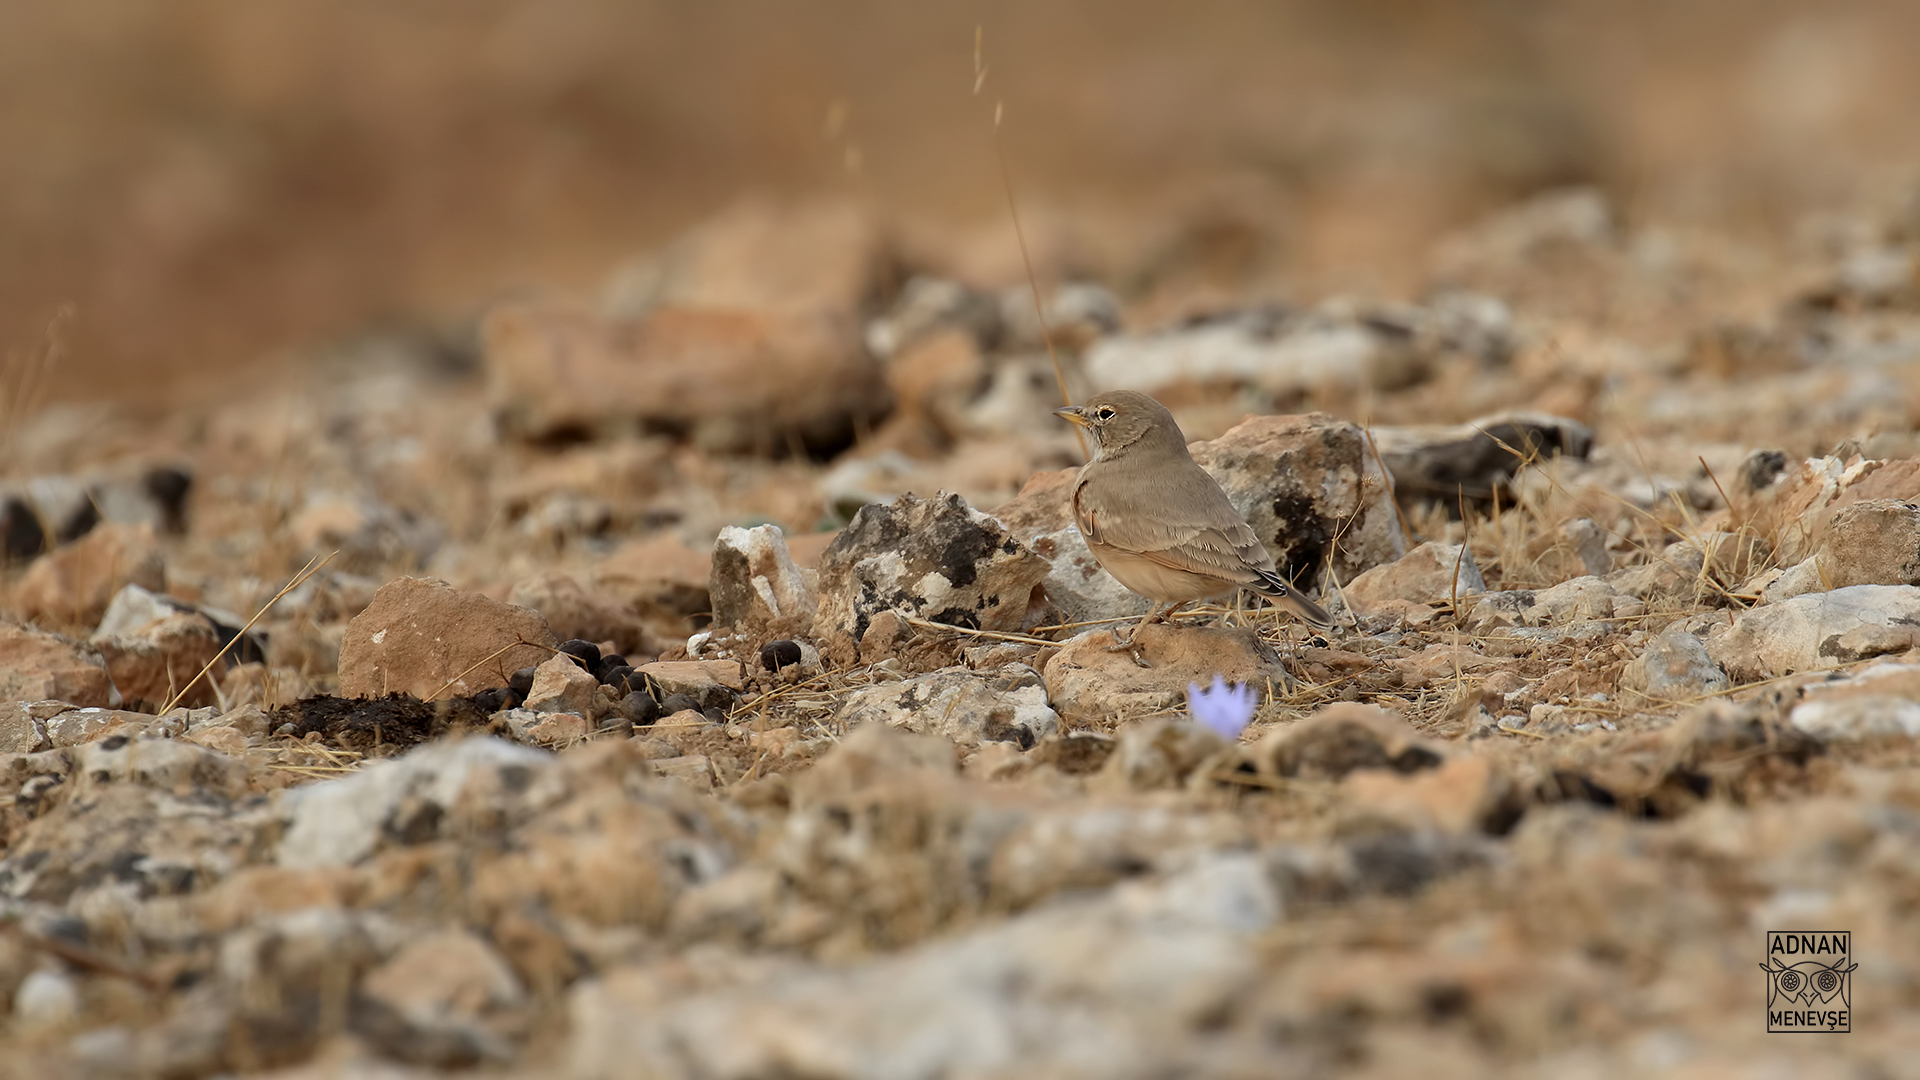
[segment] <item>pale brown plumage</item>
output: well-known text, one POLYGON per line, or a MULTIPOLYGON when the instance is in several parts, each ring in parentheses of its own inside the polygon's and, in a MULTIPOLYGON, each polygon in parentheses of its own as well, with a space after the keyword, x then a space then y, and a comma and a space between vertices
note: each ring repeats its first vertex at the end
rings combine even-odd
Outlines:
POLYGON ((1316 628, 1331 628, 1331 617, 1280 577, 1270 554, 1233 506, 1219 484, 1193 460, 1170 412, 1152 397, 1129 390, 1096 395, 1081 406, 1058 409, 1056 414, 1087 429, 1095 441, 1095 456, 1080 472, 1070 493, 1073 518, 1097 561, 1124 586, 1163 605, 1142 621, 1159 619, 1187 603, 1245 588, 1256 591, 1316 628))

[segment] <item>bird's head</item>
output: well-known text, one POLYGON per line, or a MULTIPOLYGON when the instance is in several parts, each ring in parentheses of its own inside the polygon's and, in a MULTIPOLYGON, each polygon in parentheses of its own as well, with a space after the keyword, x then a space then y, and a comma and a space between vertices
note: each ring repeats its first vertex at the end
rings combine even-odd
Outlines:
POLYGON ((1114 391, 1092 396, 1084 404, 1054 410, 1056 415, 1084 428, 1093 438, 1098 456, 1108 457, 1136 446, 1157 446, 1176 447, 1185 454, 1185 441, 1171 413, 1157 401, 1148 395, 1131 391, 1114 391))

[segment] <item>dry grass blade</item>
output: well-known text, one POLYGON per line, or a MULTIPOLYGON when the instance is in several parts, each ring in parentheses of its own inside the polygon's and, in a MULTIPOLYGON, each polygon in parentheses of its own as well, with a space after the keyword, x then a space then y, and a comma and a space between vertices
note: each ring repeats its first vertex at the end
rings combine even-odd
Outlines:
POLYGON ((277 602, 321 570, 339 553, 335 550, 316 563, 313 559, 291 580, 261 607, 233 637, 201 668, 199 672, 173 695, 159 711, 159 715, 164 715, 176 707, 181 699, 225 656, 226 652, 243 639, 247 633, 277 602))
POLYGON ((523 645, 548 651, 558 655, 559 651, 551 647, 528 641, 517 637, 516 640, 504 646, 459 672, 439 688, 425 700, 431 702, 437 699, 467 675, 484 665, 503 655, 508 651, 523 645))
MULTIPOLYGON (((1072 406, 1072 402, 1062 367, 1048 323, 1019 214, 1004 150, 1000 138, 1000 129, 1003 112, 1002 104, 996 103, 992 134, 996 161, 1016 238, 1022 258, 1041 335, 1052 365, 1063 406, 1072 406)), ((984 80, 985 68, 981 53, 982 28, 977 25, 975 43, 975 93, 984 80)), ((1083 430, 1074 424, 1074 433, 1084 458, 1090 456, 1083 430)))
POLYGON ((1032 636, 974 629, 967 627, 935 622, 910 616, 902 616, 902 621, 915 628, 1017 643, 1045 646, 1052 646, 1060 643, 1051 640, 1032 636))

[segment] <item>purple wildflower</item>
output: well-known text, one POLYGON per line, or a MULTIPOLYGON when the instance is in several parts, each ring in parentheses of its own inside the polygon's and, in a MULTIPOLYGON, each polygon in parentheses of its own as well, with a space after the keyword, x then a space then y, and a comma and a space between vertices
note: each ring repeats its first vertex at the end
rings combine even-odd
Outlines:
POLYGON ((1253 717, 1257 704, 1256 694, 1248 684, 1239 684, 1229 687, 1222 675, 1216 674, 1210 689, 1204 690, 1196 683, 1190 683, 1188 689, 1189 710, 1193 720, 1230 741, 1236 740, 1253 717))

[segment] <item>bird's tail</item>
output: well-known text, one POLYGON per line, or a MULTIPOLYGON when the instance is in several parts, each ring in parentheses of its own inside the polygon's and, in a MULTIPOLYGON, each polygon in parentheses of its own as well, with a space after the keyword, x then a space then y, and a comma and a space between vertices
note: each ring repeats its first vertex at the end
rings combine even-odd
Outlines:
POLYGON ((1258 572, 1261 580, 1253 589, 1274 601, 1274 606, 1291 613, 1317 630, 1331 629, 1334 625, 1332 617, 1324 608, 1300 594, 1298 590, 1276 574, 1258 572))

